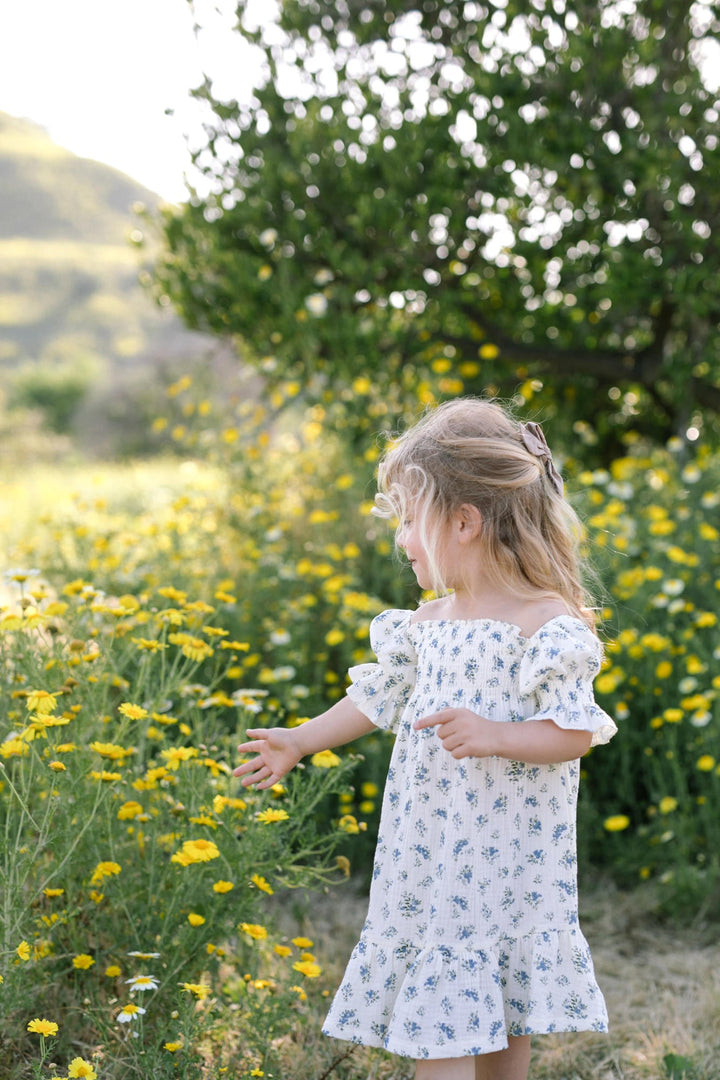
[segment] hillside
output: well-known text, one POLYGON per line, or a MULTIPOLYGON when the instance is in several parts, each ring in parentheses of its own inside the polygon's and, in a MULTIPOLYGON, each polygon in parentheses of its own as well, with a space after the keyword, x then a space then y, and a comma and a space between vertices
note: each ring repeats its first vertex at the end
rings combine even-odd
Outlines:
POLYGON ((185 331, 173 315, 157 310, 138 283, 139 260, 128 239, 138 224, 136 206, 154 207, 160 199, 146 188, 109 166, 79 157, 53 143, 45 131, 31 122, 0 113, 0 366, 6 369, 27 361, 57 361, 90 360, 113 368, 151 357, 197 351, 198 337, 185 331))

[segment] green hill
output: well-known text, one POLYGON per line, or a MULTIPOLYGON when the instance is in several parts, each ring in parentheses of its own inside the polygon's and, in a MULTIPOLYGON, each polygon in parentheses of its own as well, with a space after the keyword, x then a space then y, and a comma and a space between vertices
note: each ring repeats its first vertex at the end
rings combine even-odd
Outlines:
POLYGON ((0 465, 8 456, 7 445, 34 446, 38 431, 60 432, 84 452, 107 455, 145 450, 148 424, 164 399, 163 388, 178 372, 206 365, 209 339, 188 331, 171 311, 157 309, 139 282, 140 258, 131 241, 132 231, 141 227, 137 208, 158 206, 159 197, 112 167, 77 156, 54 143, 39 125, 0 112, 0 443, 0 465), (27 433, 18 443, 17 430, 27 433))
POLYGON ((147 189, 114 169, 95 161, 80 158, 52 142, 44 130, 31 122, 0 113, 0 186, 4 195, 0 207, 0 239, 17 238, 62 241, 75 241, 115 245, 121 244, 129 223, 132 204, 138 200, 154 205, 158 198, 147 189))
POLYGON ((45 131, 31 122, 0 113, 0 367, 14 366, 25 361, 55 361, 90 360, 114 366, 156 353, 163 354, 187 351, 198 338, 187 333, 170 313, 156 309, 138 282, 139 260, 129 241, 132 230, 138 228, 137 205, 156 206, 160 199, 146 188, 109 166, 79 157, 53 143, 45 131))

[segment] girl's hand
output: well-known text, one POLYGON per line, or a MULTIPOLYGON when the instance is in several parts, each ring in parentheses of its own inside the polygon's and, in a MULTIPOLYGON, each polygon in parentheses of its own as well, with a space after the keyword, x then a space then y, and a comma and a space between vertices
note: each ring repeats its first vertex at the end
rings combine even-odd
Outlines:
POLYGON ((446 750, 456 759, 468 757, 487 757, 497 753, 497 742, 498 724, 464 708, 447 708, 420 719, 413 724, 415 730, 433 727, 437 727, 437 734, 446 750))
POLYGON ((529 764, 555 764, 578 759, 586 753, 591 746, 592 736, 590 730, 561 728, 551 718, 526 720, 522 722, 492 721, 463 708, 446 708, 416 721, 413 726, 417 730, 434 726, 445 749, 455 758, 496 756, 529 764))
POLYGON ((298 763, 303 755, 298 746, 295 731, 291 729, 274 728, 249 730, 245 733, 252 741, 240 744, 237 748, 240 753, 253 753, 257 755, 233 770, 233 775, 242 777, 242 785, 247 787, 256 784, 260 790, 272 787, 298 763))

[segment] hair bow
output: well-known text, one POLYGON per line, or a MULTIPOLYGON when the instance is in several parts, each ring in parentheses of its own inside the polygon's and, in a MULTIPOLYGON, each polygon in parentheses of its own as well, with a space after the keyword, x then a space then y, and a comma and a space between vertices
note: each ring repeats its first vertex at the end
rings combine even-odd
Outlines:
POLYGON ((520 424, 521 438, 526 448, 536 457, 543 461, 547 473, 558 493, 562 496, 564 492, 564 487, 562 478, 556 467, 544 434, 540 425, 534 422, 528 422, 520 424))

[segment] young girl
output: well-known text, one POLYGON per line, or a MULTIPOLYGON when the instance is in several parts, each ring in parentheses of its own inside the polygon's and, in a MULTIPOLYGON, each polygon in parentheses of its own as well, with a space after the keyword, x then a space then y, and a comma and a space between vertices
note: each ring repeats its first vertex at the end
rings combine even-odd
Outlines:
POLYGON ((593 744, 608 742, 617 728, 593 700, 592 686, 602 655, 580 582, 577 551, 579 528, 539 425, 518 423, 494 402, 462 398, 436 408, 392 446, 379 467, 378 513, 399 520, 397 543, 404 551, 421 587, 442 594, 413 611, 387 610, 373 620, 369 637, 378 662, 352 668, 346 696, 321 715, 293 729, 251 729, 238 751, 256 754, 234 771, 247 784, 269 789, 306 755, 345 743, 381 726, 397 733, 384 798, 367 919, 323 1029, 326 1034, 416 1058, 415 1080, 526 1080, 532 1033, 607 1029, 607 1014, 577 914, 575 817, 580 759, 593 744))

